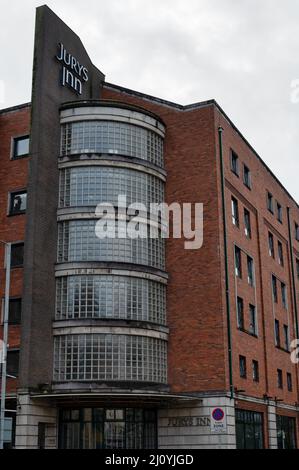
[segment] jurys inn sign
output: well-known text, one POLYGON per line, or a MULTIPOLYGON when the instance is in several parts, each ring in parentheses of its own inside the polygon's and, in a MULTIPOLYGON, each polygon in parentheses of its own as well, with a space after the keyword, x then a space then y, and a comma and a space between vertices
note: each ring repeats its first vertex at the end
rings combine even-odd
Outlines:
POLYGON ((83 85, 84 82, 88 82, 89 78, 88 73, 88 69, 82 65, 80 63, 76 58, 67 51, 63 44, 60 43, 58 46, 59 50, 58 54, 56 55, 56 59, 62 64, 60 84, 64 87, 68 86, 70 88, 79 95, 82 95, 83 85))

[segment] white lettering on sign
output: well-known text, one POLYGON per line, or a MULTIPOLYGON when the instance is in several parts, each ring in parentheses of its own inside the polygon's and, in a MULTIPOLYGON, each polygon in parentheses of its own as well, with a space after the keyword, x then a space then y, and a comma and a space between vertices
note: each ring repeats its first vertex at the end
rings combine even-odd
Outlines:
POLYGON ((88 69, 82 65, 80 63, 73 55, 69 53, 61 42, 58 47, 59 47, 59 52, 56 58, 63 65, 61 73, 61 86, 67 86, 74 90, 77 94, 82 95, 83 87, 83 82, 88 82, 89 78, 88 73, 88 69))
POLYGON ((211 433, 214 434, 219 434, 226 433, 227 431, 227 421, 226 412, 224 409, 220 408, 214 408, 210 410, 211 429, 211 433))
POLYGON ((173 417, 168 419, 168 427, 209 427, 210 425, 210 418, 208 417, 173 417))

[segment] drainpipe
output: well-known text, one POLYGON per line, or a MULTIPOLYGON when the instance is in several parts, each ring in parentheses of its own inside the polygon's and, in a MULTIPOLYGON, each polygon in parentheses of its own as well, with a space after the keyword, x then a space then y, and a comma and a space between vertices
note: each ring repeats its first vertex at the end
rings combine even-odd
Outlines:
POLYGON ((287 210, 288 222, 289 238, 290 258, 291 262, 292 280, 293 293, 294 301, 295 319, 296 325, 296 333, 298 339, 299 337, 299 326, 298 317, 297 296, 296 290, 295 273, 294 261, 293 250, 292 229, 291 224, 290 209, 288 206, 287 210))
POLYGON ((225 177, 223 155, 223 142, 222 144, 223 127, 218 128, 219 143, 220 159, 221 181, 222 204, 223 218, 223 228, 224 246, 225 268, 226 300, 227 322, 228 347, 229 369, 230 391, 232 400, 234 397, 233 371, 232 350, 232 344, 231 321, 230 291, 229 280, 229 272, 228 253, 227 230, 227 216, 226 212, 225 189, 225 177))

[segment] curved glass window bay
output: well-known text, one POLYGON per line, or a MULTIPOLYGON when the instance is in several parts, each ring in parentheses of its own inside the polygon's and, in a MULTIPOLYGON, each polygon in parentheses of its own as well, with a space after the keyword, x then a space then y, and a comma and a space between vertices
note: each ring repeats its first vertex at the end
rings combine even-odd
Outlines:
POLYGON ((150 203, 156 203, 161 204, 164 200, 164 183, 158 178, 148 174, 133 170, 119 168, 91 166, 60 170, 60 207, 96 206, 101 203, 109 203, 117 206, 119 196, 126 196, 128 205, 135 203, 143 203, 149 209, 150 203))
POLYGON ((122 276, 105 275, 97 276, 78 276, 62 277, 57 279, 56 320, 85 319, 89 318, 100 319, 119 319, 141 321, 149 322, 164 325, 166 324, 166 286, 157 282, 145 279, 122 276))
POLYGON ((167 384, 167 345, 165 341, 154 338, 139 336, 100 334, 83 334, 79 335, 57 336, 54 342, 54 381, 58 382, 77 381, 131 381, 167 384))
MULTIPOLYGON (((128 238, 111 238, 99 239, 96 235, 96 220, 79 220, 75 221, 63 222, 58 224, 58 263, 91 261, 100 262, 112 262, 129 263, 148 266, 163 270, 165 269, 165 240, 160 238, 151 238, 148 232, 148 238, 140 238, 134 239, 128 238)), ((151 229, 146 227, 148 231, 151 229)))
POLYGON ((81 121, 62 125, 62 133, 61 152, 62 156, 90 153, 94 153, 120 155, 138 158, 148 161, 160 167, 164 166, 163 153, 163 138, 159 135, 152 131, 135 125, 112 121, 81 121))

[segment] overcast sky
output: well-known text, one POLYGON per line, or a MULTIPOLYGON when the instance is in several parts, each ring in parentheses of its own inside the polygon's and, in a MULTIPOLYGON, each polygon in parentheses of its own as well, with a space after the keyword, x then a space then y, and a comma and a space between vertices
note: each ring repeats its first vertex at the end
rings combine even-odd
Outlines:
MULTIPOLYGON (((295 198, 299 202, 299 187, 298 183, 299 165, 298 153, 299 141, 299 104, 291 101, 292 82, 299 79, 299 0, 293 0, 157 0, 48 0, 48 4, 81 38, 94 64, 105 73, 107 81, 183 104, 215 98, 230 117, 295 198)), ((32 0, 0 0, 0 108, 16 105, 30 100, 31 78, 35 7, 42 3, 32 0)))

